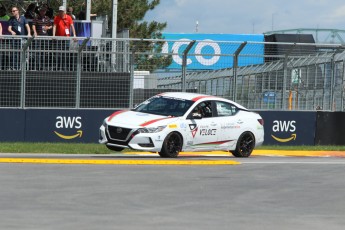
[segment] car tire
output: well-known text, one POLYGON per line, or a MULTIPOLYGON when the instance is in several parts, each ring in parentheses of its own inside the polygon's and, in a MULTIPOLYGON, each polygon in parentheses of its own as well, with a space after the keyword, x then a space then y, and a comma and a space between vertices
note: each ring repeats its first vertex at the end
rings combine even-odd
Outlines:
POLYGON ((175 132, 172 132, 166 137, 163 143, 161 151, 159 153, 160 156, 164 158, 176 158, 181 150, 182 150, 183 139, 182 139, 181 135, 175 132))
POLYGON ((236 157, 249 157, 254 149, 255 145, 255 139, 254 135, 250 132, 245 132, 243 133, 242 133, 238 140, 235 150, 230 152, 236 157))
POLYGON ((119 147, 106 145, 106 147, 110 150, 120 152, 125 148, 119 147))

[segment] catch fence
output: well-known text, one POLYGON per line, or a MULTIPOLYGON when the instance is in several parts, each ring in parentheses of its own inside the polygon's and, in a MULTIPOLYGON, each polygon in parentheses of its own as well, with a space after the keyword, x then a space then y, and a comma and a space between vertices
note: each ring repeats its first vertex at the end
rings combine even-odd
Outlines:
POLYGON ((0 40, 0 108, 96 108, 127 109, 155 94, 168 91, 183 91, 203 93, 232 99, 250 109, 289 110, 310 110, 321 109, 331 111, 344 111, 344 94, 345 80, 344 71, 345 47, 339 44, 278 43, 241 41, 237 42, 223 41, 157 40, 135 39, 81 38, 2 36, 0 40))

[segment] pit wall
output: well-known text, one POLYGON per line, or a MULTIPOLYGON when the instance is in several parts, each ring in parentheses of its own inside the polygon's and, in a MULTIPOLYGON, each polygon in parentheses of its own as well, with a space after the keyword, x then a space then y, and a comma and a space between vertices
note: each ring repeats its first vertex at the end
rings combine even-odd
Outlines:
MULTIPOLYGON (((99 134, 98 130, 102 123, 105 117, 110 115, 115 111, 109 110, 44 109, 0 109, 0 142, 50 142, 97 143, 99 134)), ((335 112, 313 111, 309 112, 291 111, 256 111, 264 118, 265 140, 264 145, 345 145, 345 112, 335 112)))

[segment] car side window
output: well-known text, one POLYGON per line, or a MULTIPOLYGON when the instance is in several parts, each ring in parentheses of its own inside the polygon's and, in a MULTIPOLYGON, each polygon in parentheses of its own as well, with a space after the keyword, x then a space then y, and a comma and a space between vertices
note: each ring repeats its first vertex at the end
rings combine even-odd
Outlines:
POLYGON ((198 114, 203 118, 211 117, 213 116, 212 109, 212 102, 210 101, 205 101, 200 103, 193 109, 192 114, 198 114))
POLYGON ((238 108, 236 106, 226 102, 218 101, 216 103, 216 107, 218 116, 231 116, 235 115, 238 111, 238 108))

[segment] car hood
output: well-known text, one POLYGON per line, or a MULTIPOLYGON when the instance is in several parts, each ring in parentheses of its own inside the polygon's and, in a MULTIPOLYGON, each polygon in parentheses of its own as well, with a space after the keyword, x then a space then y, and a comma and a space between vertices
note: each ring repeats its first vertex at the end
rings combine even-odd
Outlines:
POLYGON ((132 111, 117 111, 110 116, 106 118, 106 120, 108 125, 126 127, 132 127, 130 128, 139 127, 156 126, 169 124, 170 123, 175 121, 179 118, 176 117, 157 115, 132 111))

